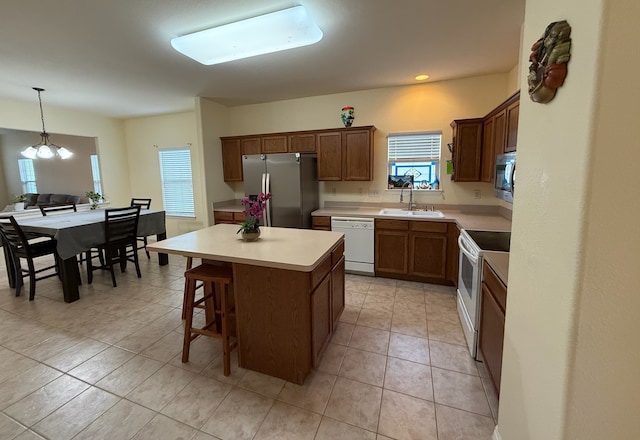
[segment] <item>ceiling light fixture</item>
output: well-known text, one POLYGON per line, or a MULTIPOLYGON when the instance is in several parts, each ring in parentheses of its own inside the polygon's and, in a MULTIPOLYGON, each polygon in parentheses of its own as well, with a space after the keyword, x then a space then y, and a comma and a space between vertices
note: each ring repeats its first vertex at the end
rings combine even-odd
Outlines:
POLYGON ((68 159, 74 154, 64 147, 61 147, 50 142, 48 133, 46 132, 43 113, 41 95, 40 97, 41 92, 46 90, 41 88, 33 87, 34 90, 37 91, 38 95, 40 110, 42 125, 42 132, 40 133, 41 139, 40 143, 26 148, 26 149, 20 153, 25 157, 32 159, 40 158, 47 159, 54 157, 56 154, 62 159, 68 159))
POLYGON ((427 80, 429 77, 429 75, 425 74, 420 74, 415 77, 416 80, 420 81, 427 80))
POLYGON ((224 25, 171 39, 171 46, 179 52, 205 65, 212 65, 313 44, 321 40, 323 36, 321 29, 311 20, 303 6, 297 6, 291 8, 224 25))

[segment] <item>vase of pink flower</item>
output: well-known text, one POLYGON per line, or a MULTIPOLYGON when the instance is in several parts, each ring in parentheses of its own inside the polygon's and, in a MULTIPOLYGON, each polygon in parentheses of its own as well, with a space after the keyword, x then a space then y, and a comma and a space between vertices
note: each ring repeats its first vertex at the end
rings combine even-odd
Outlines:
POLYGON ((260 236, 260 219, 262 219, 264 215, 264 211, 267 206, 267 202, 271 197, 271 193, 264 193, 260 192, 255 198, 245 197, 242 200, 244 207, 243 212, 245 216, 245 221, 241 224, 239 229, 237 232, 241 234, 244 241, 256 241, 260 236))

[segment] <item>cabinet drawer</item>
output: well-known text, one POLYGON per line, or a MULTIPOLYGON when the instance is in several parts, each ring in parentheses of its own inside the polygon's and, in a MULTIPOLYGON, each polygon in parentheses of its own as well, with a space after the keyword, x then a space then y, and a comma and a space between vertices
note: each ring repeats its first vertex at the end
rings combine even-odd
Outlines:
POLYGON ((328 255, 311 273, 311 279, 312 289, 314 289, 330 271, 332 266, 332 262, 331 255, 328 255))
POLYGON ((411 221, 411 231, 431 232, 442 233, 447 233, 447 223, 442 222, 422 221, 411 221))
POLYGON ((504 313, 506 309, 506 302, 507 288, 487 263, 485 262, 483 266, 483 283, 485 283, 490 291, 491 291, 502 311, 504 313))
POLYGON ((332 268, 339 261, 344 253, 344 242, 343 240, 340 244, 333 249, 331 254, 332 268))
POLYGON ((214 218, 216 223, 227 222, 233 222, 233 212, 221 211, 214 211, 214 218))
POLYGON ((378 229, 398 230, 402 230, 406 231, 409 230, 409 221, 401 220, 389 220, 375 219, 375 228, 378 229))
POLYGON ((327 230, 327 231, 331 230, 330 219, 330 217, 320 216, 312 216, 312 229, 323 230, 327 230))
POLYGON ((240 223, 244 222, 246 218, 243 212, 234 212, 233 214, 233 218, 234 222, 239 223, 240 223))

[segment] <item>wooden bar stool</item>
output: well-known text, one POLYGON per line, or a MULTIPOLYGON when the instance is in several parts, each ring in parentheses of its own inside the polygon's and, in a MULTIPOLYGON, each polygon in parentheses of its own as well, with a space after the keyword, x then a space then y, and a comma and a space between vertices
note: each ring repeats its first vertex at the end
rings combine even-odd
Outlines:
POLYGON ((182 357, 182 363, 188 362, 190 345, 192 341, 201 335, 222 339, 224 367, 224 375, 228 376, 230 372, 230 352, 237 344, 237 340, 230 335, 229 322, 230 318, 235 317, 235 309, 231 306, 231 301, 233 273, 231 267, 202 264, 185 272, 186 286, 184 311, 186 316, 182 357), (205 325, 201 328, 193 328, 193 309, 204 304, 206 320, 205 325), (204 284, 204 296, 196 301, 195 297, 196 287, 199 280, 204 284))

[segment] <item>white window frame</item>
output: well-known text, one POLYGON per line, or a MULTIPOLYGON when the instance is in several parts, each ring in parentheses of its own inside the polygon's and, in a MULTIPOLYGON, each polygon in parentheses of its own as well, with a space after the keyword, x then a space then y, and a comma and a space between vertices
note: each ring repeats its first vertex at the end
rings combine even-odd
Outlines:
POLYGON ((37 186, 37 181, 35 171, 33 164, 34 163, 33 159, 18 159, 18 163, 19 171, 22 187, 23 194, 30 193, 38 193, 37 186))
MULTIPOLYGON (((442 140, 442 131, 423 131, 421 132, 411 132, 389 133, 387 137, 388 143, 388 163, 387 172, 390 176, 392 172, 393 163, 436 162, 432 167, 434 175, 428 183, 433 184, 436 179, 440 180, 440 175, 442 140)), ((440 187, 436 190, 432 188, 426 189, 419 188, 420 177, 416 177, 414 181, 415 190, 426 191, 439 191, 440 187)))
POLYGON ((94 192, 104 197, 104 195, 102 191, 101 178, 100 170, 99 165, 99 159, 97 153, 90 156, 93 181, 94 192))
POLYGON ((161 182, 163 201, 163 206, 167 216, 184 217, 195 218, 195 209, 192 174, 191 151, 189 147, 177 147, 173 148, 158 149, 158 155, 160 168, 161 182))

